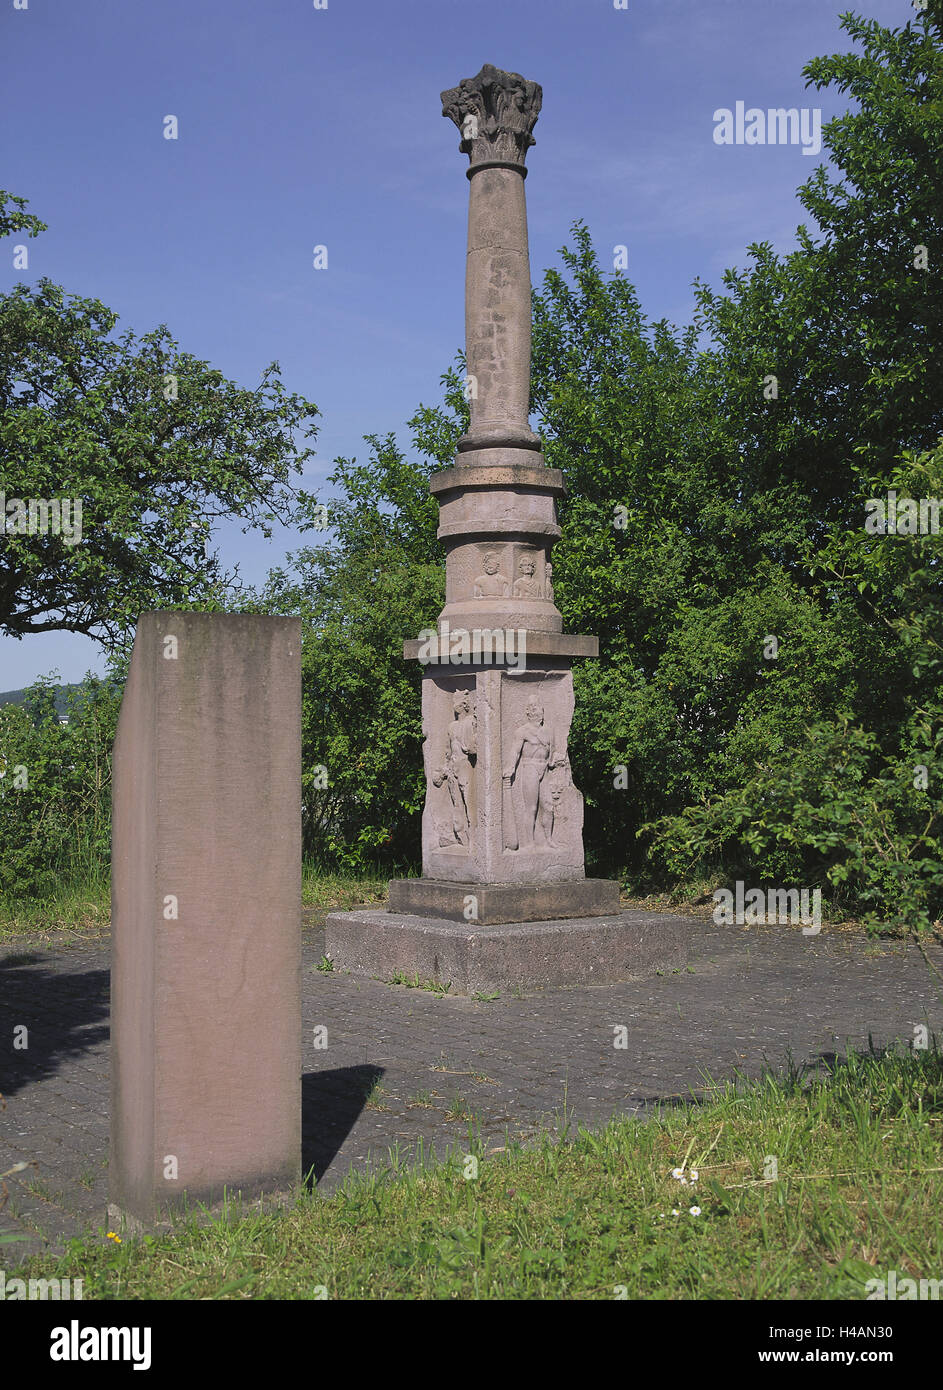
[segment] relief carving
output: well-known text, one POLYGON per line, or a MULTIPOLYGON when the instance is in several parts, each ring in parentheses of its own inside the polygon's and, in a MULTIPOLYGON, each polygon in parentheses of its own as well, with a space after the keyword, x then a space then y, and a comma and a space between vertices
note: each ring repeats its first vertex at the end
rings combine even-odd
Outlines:
POLYGON ((484 573, 477 576, 474 582, 473 594, 475 598, 507 597, 510 593, 510 584, 508 579, 500 569, 500 560, 498 555, 492 552, 485 555, 483 561, 484 573))
POLYGON ((518 565, 520 577, 514 583, 513 593, 515 598, 537 599, 542 597, 539 580, 535 577, 536 565, 534 558, 530 555, 524 555, 520 560, 518 565))
POLYGON ((566 739, 558 737, 552 726, 545 724, 544 709, 538 700, 532 699, 527 704, 525 722, 516 729, 509 760, 503 771, 505 848, 515 850, 555 848, 554 835, 563 828, 565 820, 560 805, 563 795, 571 781, 566 739), (521 825, 517 824, 511 792, 513 785, 519 785, 522 808, 521 825))
POLYGON ((432 781, 434 787, 447 786, 452 808, 450 833, 447 820, 438 819, 434 821, 439 847, 469 846, 471 833, 476 821, 474 775, 474 766, 477 759, 477 724, 468 692, 460 690, 453 699, 453 718, 446 735, 446 748, 442 764, 433 772, 432 781))

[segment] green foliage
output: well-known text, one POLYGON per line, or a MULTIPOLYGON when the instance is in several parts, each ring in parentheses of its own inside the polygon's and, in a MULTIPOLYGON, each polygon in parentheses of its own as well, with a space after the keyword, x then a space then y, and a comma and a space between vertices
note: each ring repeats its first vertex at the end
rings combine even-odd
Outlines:
MULTIPOLYGON (((419 822, 424 794, 421 748, 420 670, 403 659, 403 640, 434 624, 444 600, 444 576, 435 538, 437 509, 428 491, 429 465, 407 463, 392 437, 368 436, 369 461, 338 460, 330 481, 345 488, 346 500, 329 504, 329 521, 335 532, 334 544, 306 548, 289 557, 289 568, 272 572, 265 587, 249 606, 256 611, 299 614, 303 624, 303 831, 305 852, 321 863, 348 873, 378 862, 415 869, 420 841, 419 822)), ((443 422, 422 409, 411 422, 417 449, 429 443, 443 422)), ((302 496, 301 522, 313 515, 314 498, 302 496)))
POLYGON ((863 915, 866 925, 927 929, 943 915, 943 795, 924 788, 917 769, 934 763, 943 748, 943 709, 914 728, 910 754, 882 755, 875 736, 848 724, 814 725, 799 743, 760 765, 744 785, 643 828, 655 838, 656 853, 669 871, 683 878, 706 863, 717 866, 724 883, 739 878, 754 884, 832 885, 832 902, 863 915))
POLYGON ((11 194, 4 190, 0 190, 0 238, 14 233, 25 231, 30 238, 34 238, 49 227, 34 215, 27 212, 28 200, 11 194))
POLYGON ((110 841, 111 760, 121 695, 119 684, 88 675, 81 688, 68 692, 68 724, 61 724, 56 708, 52 678, 39 679, 29 690, 24 705, 0 705, 0 896, 26 900, 54 896, 62 882, 95 873, 109 859, 110 841))

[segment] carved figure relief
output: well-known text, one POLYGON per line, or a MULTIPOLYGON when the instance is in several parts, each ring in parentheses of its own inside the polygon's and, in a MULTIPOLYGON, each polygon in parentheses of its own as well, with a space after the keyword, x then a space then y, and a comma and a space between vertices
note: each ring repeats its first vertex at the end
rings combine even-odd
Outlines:
POLYGON ((535 575, 537 565, 532 555, 523 555, 519 562, 519 578, 515 581, 513 591, 514 597, 519 598, 536 599, 542 597, 540 584, 535 575))
POLYGON ((500 569, 500 561, 498 555, 492 552, 485 555, 482 563, 484 572, 474 579, 473 594, 475 598, 507 597, 510 593, 510 584, 508 579, 500 569))
POLYGON ((565 739, 558 740, 553 729, 545 724, 544 709, 538 700, 532 699, 526 705, 525 722, 515 730, 509 764, 503 769, 505 845, 507 849, 554 848, 554 830, 562 828, 563 819, 560 813, 560 801, 570 780, 568 754, 565 739), (519 783, 523 812, 521 825, 517 824, 509 788, 519 783))
POLYGON ((447 786, 452 808, 450 839, 447 822, 440 819, 434 822, 440 847, 449 847, 458 844, 467 848, 476 821, 474 775, 474 765, 477 758, 477 725, 468 691, 458 691, 453 699, 453 719, 446 736, 446 748, 442 764, 433 773, 432 782, 435 787, 447 786))
POLYGON ((550 786, 549 819, 549 843, 553 845, 555 831, 562 830, 568 818, 562 811, 562 800, 566 782, 558 780, 551 780, 550 786))

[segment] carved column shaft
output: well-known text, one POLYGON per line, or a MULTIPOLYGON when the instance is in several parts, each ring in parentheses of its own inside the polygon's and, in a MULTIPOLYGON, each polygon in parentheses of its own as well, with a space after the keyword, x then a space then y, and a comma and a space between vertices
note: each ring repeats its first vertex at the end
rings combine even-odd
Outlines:
POLYGON ((472 166, 469 196, 468 241, 466 280, 466 354, 471 422, 468 434, 459 446, 459 457, 468 450, 498 445, 539 448, 539 440, 528 428, 531 349, 531 293, 523 170, 472 166))

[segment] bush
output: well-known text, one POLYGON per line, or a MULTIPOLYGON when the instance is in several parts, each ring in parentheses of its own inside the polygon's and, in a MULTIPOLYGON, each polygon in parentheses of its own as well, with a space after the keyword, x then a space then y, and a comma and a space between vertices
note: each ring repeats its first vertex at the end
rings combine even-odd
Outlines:
POLYGON ((813 725, 799 749, 790 749, 761 765, 743 786, 645 826, 643 831, 653 838, 652 855, 670 872, 685 878, 711 867, 722 876, 762 884, 832 887, 832 901, 862 915, 871 931, 883 926, 927 929, 943 916, 943 796, 929 787, 928 770, 943 742, 943 707, 938 707, 908 728, 906 744, 890 756, 881 752, 875 736, 846 722, 813 725))
POLYGON ((54 897, 61 882, 105 871, 109 863, 112 749, 122 694, 116 681, 88 676, 80 689, 68 691, 68 724, 61 724, 55 701, 56 682, 50 677, 42 678, 29 688, 24 705, 0 705, 0 894, 21 900, 54 897))

